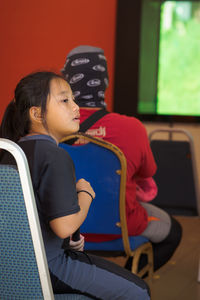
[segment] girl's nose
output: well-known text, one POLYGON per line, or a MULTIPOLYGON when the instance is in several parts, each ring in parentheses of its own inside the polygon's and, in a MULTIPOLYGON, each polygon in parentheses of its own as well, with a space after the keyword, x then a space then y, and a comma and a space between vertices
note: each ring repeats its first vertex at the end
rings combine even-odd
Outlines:
POLYGON ((79 111, 79 109, 80 109, 78 105, 73 101, 72 106, 74 111, 77 111, 75 110, 79 111))

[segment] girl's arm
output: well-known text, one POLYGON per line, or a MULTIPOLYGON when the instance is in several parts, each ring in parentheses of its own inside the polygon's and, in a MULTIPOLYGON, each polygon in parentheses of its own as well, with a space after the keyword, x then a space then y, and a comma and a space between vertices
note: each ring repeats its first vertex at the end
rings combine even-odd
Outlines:
POLYGON ((90 184, 90 183, 83 179, 81 179, 77 182, 76 186, 78 195, 78 200, 80 208, 80 211, 74 214, 69 215, 54 219, 50 222, 50 226, 56 235, 63 239, 73 234, 82 224, 86 217, 91 203, 93 198, 95 197, 95 194, 90 184))

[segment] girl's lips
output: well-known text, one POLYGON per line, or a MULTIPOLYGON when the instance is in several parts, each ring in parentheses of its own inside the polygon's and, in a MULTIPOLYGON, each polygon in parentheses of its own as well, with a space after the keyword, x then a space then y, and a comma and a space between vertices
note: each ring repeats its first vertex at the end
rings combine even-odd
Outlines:
POLYGON ((73 120, 77 122, 80 122, 80 118, 78 117, 73 119, 73 120))

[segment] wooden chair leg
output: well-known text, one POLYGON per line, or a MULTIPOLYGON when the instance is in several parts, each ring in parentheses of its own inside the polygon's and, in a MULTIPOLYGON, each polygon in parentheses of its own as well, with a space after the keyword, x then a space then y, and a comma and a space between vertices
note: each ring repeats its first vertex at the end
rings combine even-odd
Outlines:
POLYGON ((134 251, 132 266, 131 272, 136 274, 140 277, 141 277, 145 274, 148 273, 148 277, 151 282, 153 278, 153 251, 151 243, 146 243, 144 244, 134 251), (140 257, 142 254, 146 254, 147 256, 147 265, 138 272, 138 268, 140 257))

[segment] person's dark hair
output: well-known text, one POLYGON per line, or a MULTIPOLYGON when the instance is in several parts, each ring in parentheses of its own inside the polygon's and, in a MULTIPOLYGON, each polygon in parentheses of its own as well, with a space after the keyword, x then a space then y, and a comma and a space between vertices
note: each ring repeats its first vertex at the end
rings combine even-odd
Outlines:
POLYGON ((13 100, 9 104, 7 107, 3 117, 0 129, 0 137, 9 139, 15 142, 21 137, 22 137, 29 133, 30 127, 29 109, 33 106, 41 107, 41 111, 44 124, 45 125, 46 102, 50 91, 50 86, 51 80, 55 78, 59 78, 63 79, 62 76, 52 72, 45 71, 43 72, 38 72, 30 74, 20 80, 16 87, 15 92, 15 96, 13 100))

